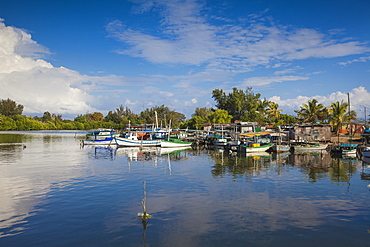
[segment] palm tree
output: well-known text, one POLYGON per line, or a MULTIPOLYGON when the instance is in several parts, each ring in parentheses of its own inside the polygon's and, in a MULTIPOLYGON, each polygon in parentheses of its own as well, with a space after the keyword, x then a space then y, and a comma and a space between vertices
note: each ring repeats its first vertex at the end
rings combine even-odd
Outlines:
POLYGON ((348 112, 347 111, 349 104, 342 101, 340 102, 338 101, 331 104, 331 108, 329 110, 331 123, 335 126, 336 132, 339 133, 339 130, 340 126, 343 122, 347 122, 351 120, 356 120, 357 114, 356 112, 352 110, 348 112))
POLYGON ((297 116, 303 120, 303 122, 309 122, 314 123, 320 120, 322 121, 325 120, 326 113, 327 111, 326 107, 322 104, 318 104, 318 102, 316 99, 308 100, 308 104, 303 104, 300 108, 302 109, 294 111, 299 115, 297 116))
POLYGON ((348 103, 343 102, 343 99, 341 102, 337 101, 333 103, 331 103, 331 108, 329 109, 330 117, 330 121, 335 127, 336 132, 339 133, 339 130, 341 123, 349 120, 349 116, 347 112, 348 104, 348 103))
POLYGON ((280 114, 283 110, 279 109, 281 110, 277 109, 279 108, 279 105, 277 103, 273 102, 269 102, 269 109, 267 110, 269 117, 275 119, 277 121, 280 115, 280 114))

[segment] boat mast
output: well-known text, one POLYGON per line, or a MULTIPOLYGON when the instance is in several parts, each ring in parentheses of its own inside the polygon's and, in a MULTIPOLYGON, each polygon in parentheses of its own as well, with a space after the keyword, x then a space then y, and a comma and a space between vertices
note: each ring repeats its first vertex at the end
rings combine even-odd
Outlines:
POLYGON ((157 130, 158 128, 158 120, 157 111, 155 111, 156 127, 157 130))

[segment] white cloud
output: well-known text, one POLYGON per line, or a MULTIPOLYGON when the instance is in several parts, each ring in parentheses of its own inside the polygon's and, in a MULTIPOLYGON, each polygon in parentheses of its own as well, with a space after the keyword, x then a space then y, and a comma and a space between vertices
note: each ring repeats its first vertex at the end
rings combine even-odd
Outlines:
POLYGON ((287 69, 274 72, 274 75, 278 75, 276 76, 287 74, 291 74, 295 72, 299 69, 300 69, 302 68, 298 66, 294 68, 291 68, 287 69))
POLYGON ((68 70, 64 68, 53 68, 37 67, 27 70, 0 74, 0 85, 2 89, 0 92, 0 99, 9 98, 25 106, 24 113, 42 113, 46 111, 62 114, 74 114, 83 113, 89 110, 93 110, 94 109, 85 102, 92 102, 91 96, 84 91, 73 86, 74 84, 78 84, 84 81, 84 77, 73 71, 68 70))
MULTIPOLYGON (((190 65, 206 65, 210 68, 243 72, 249 71, 254 67, 261 65, 273 67, 288 61, 311 58, 331 58, 364 53, 370 50, 365 44, 355 41, 339 41, 330 36, 309 28, 299 28, 277 25, 262 18, 242 22, 237 25, 227 22, 222 26, 213 26, 202 11, 206 11, 205 6, 201 5, 196 1, 187 1, 159 0, 141 7, 143 11, 158 10, 162 17, 161 27, 163 33, 149 34, 151 30, 134 30, 124 25, 119 21, 113 21, 107 26, 107 30, 111 35, 129 46, 120 53, 137 57, 156 63, 176 63, 190 65)), ((140 5, 143 1, 137 1, 140 5)), ((335 34, 329 30, 328 33, 335 34)))
POLYGON ((245 79, 244 82, 238 87, 244 87, 259 86, 263 86, 268 85, 272 83, 278 82, 291 81, 305 80, 309 79, 309 77, 297 76, 274 76, 270 77, 253 77, 245 79))
POLYGON ((55 68, 50 63, 35 57, 42 57, 43 53, 48 53, 47 49, 39 45, 31 39, 31 35, 20 29, 7 26, 1 20, 0 25, 0 98, 5 99, 9 98, 24 106, 24 113, 42 113, 46 111, 59 114, 74 114, 83 113, 90 110, 95 110, 87 103, 93 101, 87 91, 80 89, 88 86, 82 84, 89 80, 89 78, 81 75, 75 71, 69 70, 65 68, 55 68))
MULTIPOLYGON (((275 102, 288 114, 293 114, 293 110, 299 110, 302 105, 306 103, 310 100, 315 99, 320 103, 327 107, 330 107, 330 104, 337 101, 341 101, 348 102, 348 94, 343 92, 338 91, 330 94, 326 96, 317 95, 308 97, 309 96, 299 96, 295 98, 289 99, 283 99, 279 96, 274 96, 269 98, 268 100, 275 102)), ((370 108, 370 102, 369 100, 370 96, 370 92, 367 91, 365 87, 360 86, 360 87, 352 89, 349 93, 350 97, 351 110, 357 111, 357 113, 365 107, 370 108)))
POLYGON ((370 56, 366 56, 368 57, 361 57, 357 59, 350 60, 343 62, 339 62, 338 64, 342 66, 346 66, 353 63, 358 62, 366 62, 370 60, 370 56))

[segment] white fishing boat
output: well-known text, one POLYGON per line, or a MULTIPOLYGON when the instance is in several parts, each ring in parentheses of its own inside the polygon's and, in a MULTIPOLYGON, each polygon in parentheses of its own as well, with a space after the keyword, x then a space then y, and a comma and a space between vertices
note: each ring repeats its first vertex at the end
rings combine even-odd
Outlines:
POLYGON ((175 138, 171 138, 167 140, 161 140, 160 142, 160 146, 163 148, 167 148, 184 147, 190 147, 192 144, 192 142, 183 141, 180 139, 175 138))
MULTIPOLYGON (((170 127, 171 125, 171 121, 170 119, 168 133, 168 138, 160 141, 160 146, 163 148, 167 148, 184 147, 190 147, 192 144, 192 142, 183 141, 182 139, 178 138, 171 138, 171 131, 170 127)), ((177 136, 176 134, 175 136, 177 136)))
POLYGON ((242 141, 242 144, 238 147, 238 151, 245 152, 245 153, 256 152, 265 152, 272 148, 274 145, 274 143, 271 143, 270 133, 266 132, 256 132, 254 133, 245 133, 239 134, 239 139, 243 140, 242 141))
POLYGON ((88 132, 86 135, 86 140, 104 140, 108 138, 110 138, 119 137, 120 133, 115 133, 117 132, 113 129, 96 129, 98 130, 93 130, 88 132))
POLYGON ((274 144, 272 143, 267 143, 263 144, 257 143, 251 143, 253 144, 245 145, 240 145, 240 151, 243 152, 249 153, 254 152, 265 152, 274 146, 274 144))
POLYGON ((139 133, 130 133, 123 137, 116 137, 114 138, 117 146, 120 147, 148 147, 161 146, 161 140, 157 139, 151 139, 150 135, 143 135, 141 136, 137 134, 139 133))

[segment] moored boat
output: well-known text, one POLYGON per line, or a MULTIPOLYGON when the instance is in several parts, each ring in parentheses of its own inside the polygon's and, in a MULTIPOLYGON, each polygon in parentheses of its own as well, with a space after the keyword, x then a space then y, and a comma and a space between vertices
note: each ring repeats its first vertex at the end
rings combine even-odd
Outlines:
POLYGON ((226 146, 228 144, 228 140, 225 138, 218 138, 220 139, 216 139, 214 142, 214 145, 217 146, 226 146))
POLYGON ((160 146, 161 144, 161 140, 157 139, 151 139, 150 135, 138 135, 138 133, 130 133, 123 137, 116 137, 114 138, 117 146, 120 147, 151 147, 160 146), (140 136, 140 138, 137 137, 140 136))
POLYGON ((356 151, 358 144, 350 143, 344 143, 339 146, 339 147, 341 150, 342 155, 356 155, 356 151))
POLYGON ((118 136, 121 134, 117 133, 114 129, 99 129, 97 130, 89 131, 86 135, 86 140, 104 140, 108 138, 120 137, 118 136))
POLYGON ((303 142, 305 143, 301 143, 292 145, 293 150, 296 151, 306 151, 304 152, 310 151, 314 151, 312 152, 326 150, 328 146, 328 144, 322 144, 315 142, 303 142))
POLYGON ((160 146, 163 148, 167 148, 184 147, 190 147, 192 144, 192 142, 183 141, 180 139, 175 138, 171 138, 167 140, 161 140, 160 142, 160 146))
POLYGON ((272 143, 267 143, 263 144, 257 143, 253 143, 248 145, 241 144, 239 148, 239 151, 248 153, 253 152, 265 152, 267 151, 275 145, 272 143))
POLYGON ((274 152, 279 153, 289 152, 291 148, 290 145, 286 144, 274 144, 276 145, 272 146, 271 150, 274 152))
POLYGON ((359 149, 359 153, 361 157, 366 157, 370 158, 370 146, 360 146, 359 149))
POLYGON ((84 145, 116 145, 116 143, 114 139, 115 138, 109 137, 111 138, 107 138, 102 140, 81 140, 83 146, 84 145))

